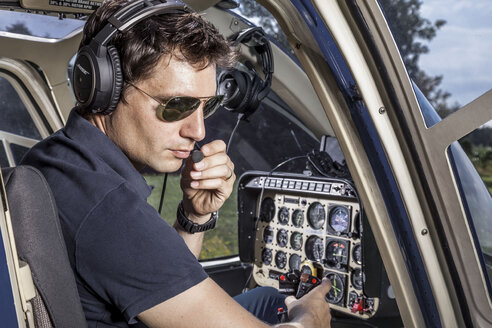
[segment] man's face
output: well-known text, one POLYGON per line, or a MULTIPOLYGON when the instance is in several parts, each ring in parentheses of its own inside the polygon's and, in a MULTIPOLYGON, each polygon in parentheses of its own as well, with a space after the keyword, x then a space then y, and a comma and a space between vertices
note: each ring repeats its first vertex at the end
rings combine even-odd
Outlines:
MULTIPOLYGON (((174 122, 164 122, 156 117, 156 109, 159 104, 150 97, 130 86, 127 90, 125 97, 127 105, 120 101, 115 111, 107 119, 106 133, 123 151, 137 169, 148 166, 159 172, 172 172, 179 169, 183 159, 187 158, 194 145, 195 141, 201 141, 205 136, 205 130, 203 116, 203 102, 198 110, 184 119, 174 122)), ((210 65, 204 69, 198 69, 185 62, 177 60, 173 57, 163 56, 149 79, 143 80, 135 84, 139 88, 156 99, 164 99, 176 96, 209 97, 215 95, 216 89, 216 73, 214 65, 210 65)))

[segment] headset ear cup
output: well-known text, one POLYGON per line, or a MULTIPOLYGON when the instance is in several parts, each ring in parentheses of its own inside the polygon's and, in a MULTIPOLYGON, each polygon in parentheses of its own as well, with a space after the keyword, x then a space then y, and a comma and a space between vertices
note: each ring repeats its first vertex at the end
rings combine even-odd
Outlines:
POLYGON ((252 114, 257 110, 259 106, 261 101, 258 96, 260 91, 263 87, 263 82, 259 76, 254 72, 252 74, 251 72, 252 78, 250 84, 251 84, 249 98, 247 103, 246 114, 248 116, 252 114))
POLYGON ((113 85, 111 93, 111 97, 108 104, 107 108, 100 113, 104 114, 109 114, 115 110, 120 98, 124 82, 123 73, 121 68, 121 64, 119 55, 116 48, 113 46, 108 46, 107 51, 111 63, 113 74, 113 85))
POLYGON ((249 78, 247 73, 240 71, 236 69, 221 72, 218 79, 218 93, 224 95, 223 105, 226 110, 233 112, 242 112, 245 104, 245 100, 250 97, 247 95, 251 92, 250 87, 249 78))

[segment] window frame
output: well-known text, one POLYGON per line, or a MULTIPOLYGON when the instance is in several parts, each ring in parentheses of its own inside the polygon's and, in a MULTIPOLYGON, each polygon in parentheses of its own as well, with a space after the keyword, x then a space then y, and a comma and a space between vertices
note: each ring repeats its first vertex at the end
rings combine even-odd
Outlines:
MULTIPOLYGON (((477 99, 433 126, 428 128, 425 124, 419 104, 393 38, 377 2, 366 0, 355 0, 340 5, 340 12, 361 47, 362 57, 358 58, 366 65, 376 88, 369 93, 360 86, 361 94, 365 102, 372 101, 374 93, 379 95, 384 106, 382 111, 374 107, 370 114, 373 121, 387 120, 389 129, 395 134, 392 138, 384 129, 378 128, 379 138, 383 144, 389 139, 397 141, 406 161, 396 161, 391 165, 396 177, 401 167, 407 168, 412 179, 409 185, 402 184, 402 180, 397 182, 404 187, 400 188, 400 195, 407 194, 411 188, 417 191, 417 201, 405 204, 423 260, 435 255, 435 266, 427 262, 425 268, 427 276, 433 285, 432 291, 438 308, 438 314, 443 326, 454 325, 487 325, 492 323, 492 305, 485 283, 481 265, 478 260, 475 242, 468 226, 468 221, 447 153, 449 145, 492 119, 492 112, 486 105, 492 103, 492 89, 477 99), (420 207, 424 214, 422 220, 410 213, 420 207), (430 241, 431 250, 422 246, 430 241)), ((327 14, 325 22, 329 25, 333 22, 333 15, 327 14)), ((392 150, 386 147, 386 156, 393 157, 392 150)), ((346 48, 342 50, 347 57, 351 57, 346 48)), ((319 1, 315 1, 318 7, 326 7, 319 1)), ((349 66, 355 70, 354 60, 349 66)), ((341 37, 336 40, 344 43, 341 37)), ((406 326, 405 316, 402 312, 406 326)))

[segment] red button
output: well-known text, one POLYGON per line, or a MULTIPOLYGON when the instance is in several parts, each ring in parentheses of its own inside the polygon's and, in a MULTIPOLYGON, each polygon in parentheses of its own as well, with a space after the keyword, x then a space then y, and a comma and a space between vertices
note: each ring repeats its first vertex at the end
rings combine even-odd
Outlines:
POLYGON ((317 279, 315 278, 312 279, 312 284, 316 284, 317 283, 317 279))
POLYGON ((283 275, 281 275, 280 278, 281 281, 285 281, 286 277, 283 275))

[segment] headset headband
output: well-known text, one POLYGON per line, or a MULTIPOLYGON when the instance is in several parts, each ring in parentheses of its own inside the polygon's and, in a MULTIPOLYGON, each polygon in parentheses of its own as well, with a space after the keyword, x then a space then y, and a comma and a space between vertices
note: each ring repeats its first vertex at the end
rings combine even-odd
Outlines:
POLYGON ((263 99, 269 94, 272 79, 272 75, 274 71, 274 64, 272 52, 270 43, 266 37, 264 30, 260 27, 252 27, 241 31, 231 39, 237 44, 242 43, 250 47, 254 47, 258 54, 260 55, 262 63, 262 69, 264 76, 265 81, 264 81, 262 90, 259 91, 258 96, 259 101, 263 99))
POLYGON ((92 40, 101 46, 105 46, 112 38, 117 31, 122 32, 130 28, 139 22, 151 16, 162 14, 189 12, 193 12, 192 9, 181 1, 177 0, 156 0, 152 1, 144 0, 138 0, 120 9, 112 16, 108 19, 108 23, 92 40))
POLYGON ((251 62, 247 60, 244 64, 247 69, 231 69, 222 71, 219 75, 218 80, 218 92, 225 95, 222 107, 229 111, 240 113, 243 120, 245 120, 258 109, 263 99, 267 96, 270 91, 274 69, 274 65, 272 51, 270 43, 265 33, 261 27, 251 27, 234 34, 229 39, 236 45, 242 44, 255 49, 256 53, 259 55, 264 76, 264 80, 259 76, 251 62))

